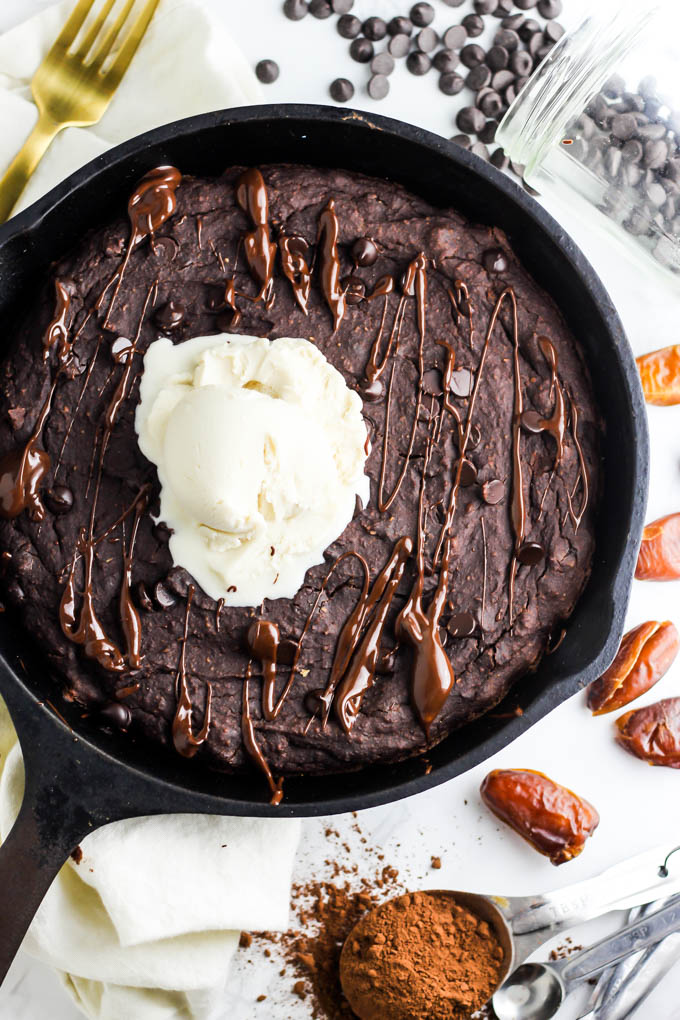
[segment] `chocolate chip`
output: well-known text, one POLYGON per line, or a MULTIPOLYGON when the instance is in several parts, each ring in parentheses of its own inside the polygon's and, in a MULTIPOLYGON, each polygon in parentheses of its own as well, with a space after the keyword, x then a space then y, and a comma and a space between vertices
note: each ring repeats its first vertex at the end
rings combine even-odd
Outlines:
POLYGON ((505 253, 499 248, 486 250, 482 256, 482 264, 488 273, 501 273, 506 271, 508 267, 507 259, 505 253))
POLYGON ((487 504, 494 505, 498 504, 504 499, 505 493, 505 487, 502 481, 498 479, 493 479, 483 483, 481 488, 482 498, 487 504))
POLYGON ((524 23, 525 20, 523 14, 515 14, 504 18, 501 22, 502 28, 518 32, 524 23))
POLYGON ((285 0, 283 7, 284 15, 290 20, 297 21, 302 19, 308 14, 309 10, 308 0, 285 0))
POLYGON ((473 462, 465 458, 460 463, 460 486, 466 488, 474 485, 477 479, 477 470, 473 462))
POLYGON ((384 390, 384 386, 381 380, 377 379, 361 388, 361 393, 365 400, 371 401, 377 401, 383 396, 384 390))
POLYGON ((354 5, 354 0, 331 0, 331 4, 334 14, 342 15, 350 12, 354 5))
POLYGON ((660 140, 650 140, 645 143, 642 164, 646 168, 654 170, 661 169, 665 164, 668 158, 668 148, 665 142, 660 140))
POLYGON ((171 330, 176 328, 181 324, 184 319, 185 311, 184 306, 178 301, 171 300, 155 312, 155 322, 162 330, 171 330))
POLYGON ((450 137, 450 141, 456 144, 465 149, 470 149, 472 143, 470 137, 466 134, 458 134, 450 137))
POLYGON ((504 69, 508 67, 510 56, 508 51, 505 47, 498 45, 493 45, 486 55, 486 64, 492 71, 496 71, 504 69))
POLYGON ((520 420, 522 427, 529 432, 537 434, 543 431, 543 418, 538 412, 532 409, 523 410, 520 420))
POLYGON ((469 14, 463 18, 461 23, 466 30, 468 35, 473 38, 482 34, 484 30, 484 21, 478 14, 469 14))
POLYGON ((408 55, 406 65, 409 71, 416 76, 421 76, 427 73, 430 69, 432 65, 431 59, 426 54, 419 51, 414 51, 408 55))
POLYGON ((412 23, 419 27, 423 27, 427 26, 433 21, 435 12, 431 4, 424 2, 414 4, 409 13, 409 16, 412 23))
POLYGON ((486 54, 483 48, 477 44, 468 44, 461 50, 460 55, 461 62, 468 68, 472 68, 484 62, 486 54))
POLYGON ((395 57, 402 57, 409 53, 411 41, 408 35, 400 34, 391 38, 388 44, 388 50, 391 55, 395 57))
POLYGON ((494 44, 503 47, 511 53, 518 49, 520 42, 520 37, 516 32, 506 29, 501 29, 496 34, 494 38, 494 44))
POLYGON ((393 57, 387 50, 375 55, 371 62, 371 71, 375 74, 391 75, 395 67, 395 62, 393 57))
POLYGON ((465 85, 464 79, 458 74, 454 72, 445 72, 440 75, 438 85, 440 91, 447 95, 455 95, 461 92, 465 85))
POLYGON ((453 50, 459 50, 465 45, 468 35, 464 25, 456 25, 448 28, 443 35, 443 43, 446 48, 453 50))
POLYGON ((515 99, 518 91, 516 83, 512 83, 504 90, 503 95, 504 102, 507 107, 511 106, 515 99))
POLYGON ((74 501, 73 491, 65 485, 56 485, 45 492, 45 502, 49 510, 56 515, 62 515, 67 513, 72 509, 74 501))
POLYGON ((382 18, 374 16, 367 19, 363 22, 362 30, 366 38, 372 41, 381 41, 387 34, 387 24, 382 18))
POLYGON ((529 18, 525 20, 522 26, 517 30, 521 40, 527 43, 535 36, 541 32, 541 28, 540 24, 537 20, 529 18))
POLYGON ((565 33, 564 27, 559 23, 555 21, 549 21, 546 25, 544 31, 544 37, 547 43, 552 43, 553 45, 560 40, 565 33))
POLYGON ((387 25, 387 31, 390 36, 394 36, 403 34, 409 36, 412 34, 413 26, 409 18, 401 16, 394 16, 387 25))
POLYGON ((474 383, 474 377, 472 372, 466 368, 460 368, 452 372, 450 382, 450 392, 454 395, 461 398, 466 398, 470 396, 472 392, 474 383))
POLYGON ((304 705, 307 712, 313 716, 319 716, 324 710, 324 703, 323 698, 324 692, 323 687, 306 692, 304 696, 304 705))
POLYGON ((353 39, 360 35, 361 29, 361 20, 351 14, 347 14, 340 17, 336 25, 336 29, 340 36, 346 39, 353 39))
POLYGON ((278 79, 280 72, 279 65, 273 59, 263 59, 258 62, 255 69, 256 76, 260 82, 268 84, 274 82, 278 79))
POLYGON ((439 38, 434 29, 430 28, 424 28, 416 35, 416 45, 421 52, 428 53, 432 52, 438 44, 439 38))
POLYGON ((533 67, 533 62, 530 54, 523 50, 519 50, 511 54, 509 62, 509 69, 517 75, 521 77, 527 76, 531 74, 533 67))
POLYGON ((501 92, 514 82, 515 76, 511 70, 503 69, 494 73, 490 83, 495 92, 501 92))
POLYGON ((342 286, 345 290, 345 297, 348 305, 357 305, 365 298, 365 282, 358 277, 350 276, 345 278, 341 281, 342 286))
POLYGON ((498 6, 498 0, 474 0, 473 7, 475 12, 480 15, 486 15, 493 14, 496 10, 498 6))
POLYGON ((309 8, 311 15, 318 19, 325 19, 331 16, 333 12, 331 4, 328 0, 310 0, 309 8))
POLYGON ((614 116, 611 123, 611 132, 617 138, 624 141, 631 139, 637 133, 637 122, 633 113, 621 113, 614 116))
POLYGON ((537 7, 540 14, 546 19, 553 19, 557 17, 562 13, 563 7, 562 0, 538 0, 537 7))
POLYGON ((110 702, 99 710, 98 715, 99 719, 104 723, 115 727, 122 730, 126 730, 132 722, 132 714, 128 706, 119 702, 110 702))
POLYGON ((492 72, 489 67, 484 64, 479 64, 470 70, 465 80, 467 87, 476 92, 490 83, 492 76, 492 72))
POLYGON ((503 102, 499 94, 492 90, 488 90, 482 97, 478 99, 478 106, 481 111, 486 117, 493 118, 497 117, 503 111, 503 102))
POLYGON ((536 7, 537 0, 515 0, 515 6, 521 10, 528 10, 536 7))
POLYGON ((361 237, 356 240, 353 245, 351 251, 351 255, 353 260, 357 266, 366 267, 374 265, 378 257, 378 248, 374 241, 368 237, 361 237))
POLYGON ((449 634, 454 637, 468 637, 473 634, 477 626, 477 622, 474 616, 468 612, 460 612, 451 616, 447 623, 446 628, 449 634))
POLYGON ((465 107, 459 111, 456 120, 456 124, 459 129, 467 134, 476 134, 483 128, 486 121, 482 112, 475 107, 465 107))
POLYGON ((514 5, 513 0, 499 0, 497 8, 493 13, 493 16, 500 19, 511 15, 514 5))
POLYGON ((490 163, 498 169, 503 171, 509 167, 509 160, 505 153, 503 148, 499 147, 490 155, 490 163))
POLYGON ((468 438, 468 450, 474 450, 481 442, 481 430, 479 425, 473 425, 470 430, 470 435, 468 438))
POLYGON ((453 72, 459 64, 460 60, 459 56, 451 49, 443 49, 438 51, 432 59, 433 65, 439 72, 453 72))
POLYGON ((133 352, 133 345, 131 341, 123 337, 118 337, 113 342, 110 349, 114 362, 118 364, 125 364, 133 352))
POLYGON ((146 586, 143 582, 139 581, 135 587, 136 601, 140 608, 148 612, 152 611, 154 608, 154 604, 148 593, 146 586))
POLYGON ((444 0, 444 2, 447 6, 455 8, 462 6, 465 0, 444 0))
POLYGON ((390 84, 388 79, 385 75, 379 74, 375 74, 370 79, 367 86, 367 90, 370 97, 375 100, 382 100, 388 95, 390 88, 390 84))
POLYGON ((475 155, 484 160, 488 160, 489 156, 489 152, 487 146, 483 142, 479 141, 472 144, 470 151, 475 155))
POLYGON ((478 135, 480 141, 488 145, 494 142, 499 124, 497 120, 489 120, 485 125, 478 135))
POLYGON ((541 544, 534 542, 526 542, 517 550, 517 559, 519 563, 529 566, 535 566, 541 563, 545 558, 545 550, 541 544))
POLYGON ((368 63, 374 55, 374 48, 372 43, 367 39, 360 37, 353 40, 350 46, 350 56, 356 61, 360 63, 368 63))
POLYGON ((342 103, 349 101, 354 95, 354 87, 351 81, 345 78, 336 78, 331 84, 329 88, 329 92, 333 100, 337 102, 342 103))
POLYGON ((172 592, 168 590, 163 583, 159 581, 155 585, 153 589, 153 596, 156 603, 160 609, 166 610, 172 608, 176 603, 176 599, 172 592))

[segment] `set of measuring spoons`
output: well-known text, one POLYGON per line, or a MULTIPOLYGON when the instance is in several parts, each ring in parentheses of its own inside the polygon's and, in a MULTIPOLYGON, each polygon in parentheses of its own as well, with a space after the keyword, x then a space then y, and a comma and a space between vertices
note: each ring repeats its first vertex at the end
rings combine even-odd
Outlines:
POLYGON ((492 925, 504 953, 498 988, 490 1001, 499 1020, 550 1020, 573 989, 602 974, 582 1020, 621 1020, 630 1015, 658 979, 680 956, 680 846, 656 848, 611 868, 597 877, 545 895, 520 897, 475 894, 459 891, 437 890, 473 912, 492 925), (525 962, 536 950, 563 930, 614 910, 630 910, 629 923, 612 935, 564 959, 547 962, 525 962))

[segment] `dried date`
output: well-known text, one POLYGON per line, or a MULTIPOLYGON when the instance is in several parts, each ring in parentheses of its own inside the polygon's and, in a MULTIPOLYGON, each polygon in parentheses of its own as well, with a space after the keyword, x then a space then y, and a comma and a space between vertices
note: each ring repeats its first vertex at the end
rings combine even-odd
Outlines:
POLYGON ((674 660, 680 647, 680 635, 672 622, 648 621, 628 632, 624 637, 613 663, 605 673, 591 684, 588 694, 588 706, 595 715, 605 714, 624 707, 653 687, 665 674, 674 660))
POLYGON ((480 790, 483 801, 495 815, 511 827, 539 852, 549 858, 553 864, 560 865, 578 856, 599 823, 599 813, 586 801, 540 772, 532 770, 494 770, 484 780, 480 790))
POLYGON ((626 713, 617 720, 616 724, 618 728, 617 741, 630 753, 652 765, 680 768, 680 696, 663 700, 651 705, 626 713))
POLYGON ((675 513, 659 519, 645 526, 640 547, 635 577, 641 580, 669 581, 680 578, 680 513, 675 513))
POLYGON ((644 396, 647 402, 654 405, 667 406, 680 403, 680 345, 674 345, 644 355, 636 359, 641 379, 644 396))

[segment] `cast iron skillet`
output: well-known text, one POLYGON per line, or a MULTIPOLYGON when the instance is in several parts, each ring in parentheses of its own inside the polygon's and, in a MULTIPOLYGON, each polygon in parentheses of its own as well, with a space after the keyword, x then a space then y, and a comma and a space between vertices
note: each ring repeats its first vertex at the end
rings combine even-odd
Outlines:
POLYGON ((210 773, 154 747, 92 729, 75 708, 59 704, 67 725, 44 699, 58 697, 56 684, 46 678, 44 660, 34 654, 30 639, 6 613, 0 619, 0 687, 18 731, 26 766, 26 791, 19 819, 0 852, 0 886, 3 904, 0 938, 0 980, 4 974, 48 886, 71 850, 94 828, 116 819, 160 813, 197 812, 245 816, 316 815, 365 808, 414 794, 459 775, 495 753, 602 672, 618 649, 642 526, 648 481, 648 442, 645 411, 635 363, 616 312, 596 274, 565 232, 515 184, 473 155, 435 135, 395 121, 349 110, 300 105, 227 110, 181 121, 147 133, 94 160, 0 230, 0 306, 4 337, 10 338, 25 305, 38 294, 52 261, 69 250, 85 232, 123 210, 134 184, 150 167, 174 163, 183 173, 220 174, 226 166, 285 161, 334 166, 392 178, 436 204, 455 206, 473 220, 503 227, 530 273, 553 295, 584 348, 597 399, 608 425, 603 441, 605 475, 592 578, 571 619, 562 646, 514 689, 502 709, 455 733, 422 758, 336 777, 287 779, 283 805, 273 809, 259 773, 237 778, 210 773))

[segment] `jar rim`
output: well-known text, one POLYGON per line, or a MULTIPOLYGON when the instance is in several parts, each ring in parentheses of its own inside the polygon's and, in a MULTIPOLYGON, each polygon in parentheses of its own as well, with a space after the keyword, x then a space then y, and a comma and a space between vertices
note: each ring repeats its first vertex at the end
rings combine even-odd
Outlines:
POLYGON ((504 116, 495 138, 512 163, 523 166, 525 180, 529 183, 552 147, 561 140, 568 125, 583 112, 591 100, 605 84, 618 64, 638 41, 642 32, 647 29, 663 6, 662 0, 641 9, 639 5, 626 5, 615 12, 602 10, 589 16, 574 29, 563 36, 544 59, 504 116))

